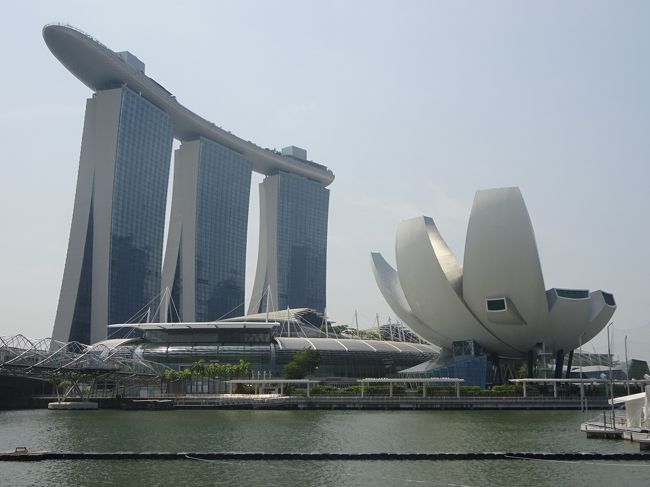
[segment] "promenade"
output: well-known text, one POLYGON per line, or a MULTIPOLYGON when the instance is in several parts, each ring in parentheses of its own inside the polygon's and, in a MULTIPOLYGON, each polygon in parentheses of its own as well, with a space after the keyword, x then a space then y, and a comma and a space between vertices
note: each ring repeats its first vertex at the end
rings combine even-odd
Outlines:
MULTIPOLYGON (((580 397, 557 398, 540 396, 523 398, 510 396, 478 397, 433 396, 424 398, 419 396, 368 396, 364 397, 354 396, 286 396, 264 395, 259 396, 241 395, 234 397, 223 395, 211 397, 191 396, 178 397, 173 399, 174 408, 190 409, 197 408, 293 409, 381 409, 385 410, 416 409, 430 410, 435 409, 447 410, 462 409, 475 409, 498 410, 504 409, 519 410, 546 409, 559 409, 580 410, 580 397)), ((589 402, 590 407, 598 409, 607 407, 607 400, 603 398, 589 402)))
MULTIPOLYGON (((424 397, 417 395, 374 395, 362 397, 358 395, 313 395, 309 397, 302 395, 259 394, 186 394, 182 395, 163 395, 144 398, 129 397, 125 398, 101 397, 89 398, 99 404, 99 408, 141 410, 186 409, 258 409, 299 410, 320 409, 343 410, 580 410, 581 401, 579 396, 556 397, 544 396, 523 397, 519 396, 434 396, 424 397)), ((608 407, 606 397, 590 398, 587 405, 589 409, 603 409, 608 407)), ((57 399, 49 396, 33 397, 33 407, 38 408, 46 408, 48 403, 57 399)))

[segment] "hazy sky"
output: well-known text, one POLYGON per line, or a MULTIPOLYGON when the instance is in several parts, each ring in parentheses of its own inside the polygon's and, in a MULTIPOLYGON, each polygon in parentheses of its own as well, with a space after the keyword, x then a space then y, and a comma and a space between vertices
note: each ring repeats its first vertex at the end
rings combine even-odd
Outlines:
MULTIPOLYGON (((614 293, 619 307, 614 317, 615 353, 623 357, 623 336, 629 335, 629 355, 650 360, 650 318, 648 314, 650 263, 649 227, 650 85, 650 4, 646 2, 575 2, 293 1, 225 2, 207 1, 97 2, 87 1, 11 2, 3 6, 3 26, 0 30, 0 134, 2 145, 0 272, 0 335, 24 334, 36 338, 50 336, 58 299, 71 220, 85 103, 91 92, 51 55, 40 34, 46 22, 67 22, 85 31, 115 51, 129 50, 146 63, 146 72, 175 94, 182 104, 243 138, 268 148, 295 145, 306 148, 310 159, 329 166, 337 176, 331 188, 328 266, 328 314, 339 323, 351 322, 356 308, 363 328, 371 325, 377 312, 383 322, 391 312, 375 286, 368 255, 376 249, 394 264, 394 233, 401 220, 424 214, 433 217, 452 250, 462 260, 466 227, 475 190, 489 187, 520 186, 534 225, 546 286, 603 289, 614 293)), ((257 185, 262 177, 254 176, 249 227, 247 287, 250 294, 257 252, 257 185)), ((607 351, 603 332, 585 349, 607 351)))

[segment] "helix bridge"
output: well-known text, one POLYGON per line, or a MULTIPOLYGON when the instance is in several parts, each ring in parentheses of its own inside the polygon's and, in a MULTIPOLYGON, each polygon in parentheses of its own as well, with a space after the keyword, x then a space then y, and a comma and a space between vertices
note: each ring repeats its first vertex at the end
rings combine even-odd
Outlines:
POLYGON ((132 339, 118 339, 106 340, 93 345, 87 345, 75 341, 63 342, 48 338, 33 340, 19 334, 11 337, 0 337, 0 375, 39 380, 51 382, 56 389, 63 384, 62 394, 66 396, 75 395, 79 396, 94 395, 99 387, 109 385, 112 394, 118 393, 120 387, 148 384, 159 382, 168 366, 135 357, 132 348, 127 345, 132 339))

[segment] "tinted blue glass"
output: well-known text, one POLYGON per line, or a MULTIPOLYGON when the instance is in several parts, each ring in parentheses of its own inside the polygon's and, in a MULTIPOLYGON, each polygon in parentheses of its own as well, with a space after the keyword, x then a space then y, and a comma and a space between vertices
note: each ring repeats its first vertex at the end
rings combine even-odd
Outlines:
POLYGON ((182 288, 182 260, 180 257, 182 254, 182 242, 179 248, 179 253, 177 257, 176 268, 171 293, 171 299, 169 304, 167 320, 170 322, 178 322, 182 321, 182 302, 181 298, 182 288))
MULTIPOLYGON (((122 323, 129 320, 159 294, 166 199, 173 132, 172 124, 168 115, 145 99, 129 89, 123 89, 116 153, 112 216, 111 241, 109 323, 122 323)), ((159 303, 153 303, 153 311, 159 303)))
POLYGON ((329 191, 317 182, 292 174, 280 172, 278 184, 278 227, 277 231, 278 259, 278 309, 308 307, 323 313, 326 304, 326 261, 329 191))
POLYGON ((603 297, 607 305, 608 304, 610 306, 616 306, 615 300, 613 295, 611 293, 603 292, 603 297))
POLYGON ((197 193, 196 240, 196 321, 211 321, 227 317, 244 315, 244 305, 246 248, 250 185, 251 181, 251 163, 240 154, 212 141, 202 138, 200 148, 197 193))
POLYGON ((491 366, 486 355, 472 357, 462 357, 456 359, 450 364, 436 368, 427 372, 427 376, 432 377, 454 377, 465 379, 464 385, 479 386, 484 389, 488 381, 488 373, 491 366))
POLYGON ((486 300, 487 308, 488 311, 501 311, 506 310, 507 306, 506 305, 506 300, 503 298, 499 298, 497 299, 488 299, 486 300))
POLYGON ((585 290, 561 289, 556 289, 557 295, 560 297, 571 299, 585 299, 589 298, 589 291, 585 290))
POLYGON ((79 284, 70 332, 69 341, 77 341, 81 343, 90 344, 91 336, 91 316, 92 294, 92 271, 93 249, 93 233, 94 229, 93 220, 93 208, 91 204, 90 209, 81 271, 79 284))

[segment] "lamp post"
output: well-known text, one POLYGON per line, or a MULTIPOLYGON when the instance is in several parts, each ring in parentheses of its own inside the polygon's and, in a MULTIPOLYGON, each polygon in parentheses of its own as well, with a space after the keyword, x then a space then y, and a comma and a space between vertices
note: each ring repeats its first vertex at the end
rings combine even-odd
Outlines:
POLYGON ((627 341, 627 335, 625 335, 625 341, 624 339, 625 349, 625 369, 626 385, 627 395, 630 395, 629 378, 629 364, 628 360, 627 341))
POLYGON ((583 414, 583 420, 584 418, 584 413, 586 409, 586 403, 584 391, 583 372, 583 366, 582 361, 583 363, 582 350, 582 339, 585 333, 584 331, 579 337, 579 361, 580 359, 579 366, 580 385, 581 397, 581 411, 583 414))
POLYGON ((614 395, 613 389, 612 366, 612 360, 610 338, 610 334, 609 329, 613 326, 614 322, 610 322, 612 323, 608 324, 606 329, 607 333, 608 352, 609 360, 609 375, 610 395, 611 413, 612 429, 616 428, 615 427, 615 423, 614 402, 613 403, 614 395))

